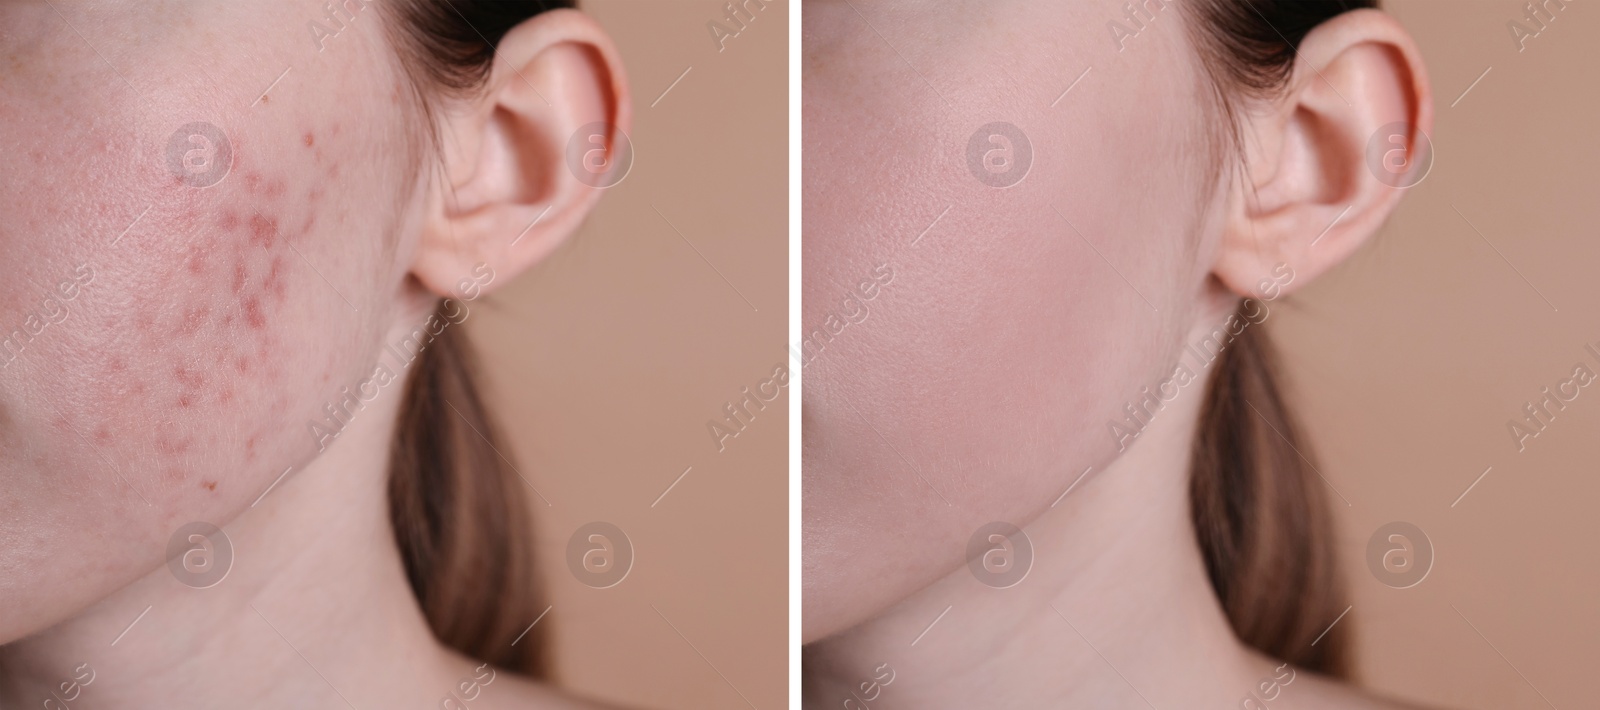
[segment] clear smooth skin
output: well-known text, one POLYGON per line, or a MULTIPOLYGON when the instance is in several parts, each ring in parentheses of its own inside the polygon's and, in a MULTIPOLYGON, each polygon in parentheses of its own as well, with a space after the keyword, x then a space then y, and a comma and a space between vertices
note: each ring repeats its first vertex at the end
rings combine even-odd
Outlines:
MULTIPOLYGON (((1280 666, 1236 641, 1207 581, 1187 506, 1188 454, 1203 398, 1203 381, 1189 384, 1122 453, 1107 428, 1131 401, 1173 374, 1185 348, 1223 322, 1244 296, 1293 292, 1343 260, 1374 233, 1404 192, 1374 180, 1363 158, 1369 136, 1396 120, 1431 131, 1431 97, 1421 61, 1405 30, 1381 11, 1348 12, 1307 36, 1283 96, 1243 102, 1241 154, 1211 147, 1225 128, 1205 105, 1207 81, 1179 3, 1171 3, 1120 49, 1107 24, 1123 18, 1122 2, 817 0, 804 7, 804 330, 810 336, 834 314, 852 321, 804 366, 803 619, 806 704, 814 707, 930 708, 1027 707, 1236 707, 1280 666), (984 587, 965 566, 968 537, 992 520, 1023 527, 1035 548, 1030 576, 1009 590, 984 587), (1025 180, 1004 189, 982 184, 967 167, 968 138, 990 121, 1009 121, 1027 134, 1034 160, 1025 180), (883 264, 896 274, 861 308, 840 304, 883 264)), ((1270 707, 1389 707, 1302 671, 1270 707)))
MULTIPOLYGON (((386 512, 387 456, 403 384, 389 383, 322 449, 309 427, 342 392, 372 377, 383 348, 424 325, 440 296, 479 297, 541 259, 573 232, 600 194, 574 178, 561 156, 568 138, 581 125, 604 120, 627 131, 631 105, 618 55, 598 26, 577 11, 550 11, 518 27, 503 40, 485 92, 440 105, 440 151, 430 148, 377 4, 347 3, 337 26, 319 1, 46 3, 28 0, 0 7, 0 246, 0 333, 28 329, 33 335, 0 370, 0 672, 0 705, 36 707, 86 663, 94 674, 77 702, 96 707, 435 707, 480 664, 445 651, 432 638, 406 581, 386 512), (223 526, 235 557, 225 581, 206 590, 183 586, 165 564, 167 540, 191 520, 223 526), (233 148, 231 171, 213 186, 191 187, 167 167, 167 141, 180 127, 200 120, 219 126, 233 148), (339 31, 318 41, 309 29, 313 21, 339 31)), ((573 706, 554 692, 501 672, 472 707, 573 706)))

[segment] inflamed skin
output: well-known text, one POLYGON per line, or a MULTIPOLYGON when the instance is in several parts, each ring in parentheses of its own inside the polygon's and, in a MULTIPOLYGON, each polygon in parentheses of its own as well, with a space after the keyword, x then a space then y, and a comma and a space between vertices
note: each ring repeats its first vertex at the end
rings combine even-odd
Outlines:
MULTIPOLYGON (((440 303, 474 299, 549 255, 583 220, 601 192, 579 180, 559 157, 577 127, 598 123, 629 131, 632 112, 618 54, 596 23, 572 9, 535 13, 497 38, 492 67, 476 92, 446 93, 407 63, 406 31, 391 2, 272 0, 77 3, 0 2, 0 260, 0 706, 35 707, 82 663, 97 673, 72 707, 433 707, 483 664, 442 646, 408 581, 389 507, 389 471, 405 376, 441 329, 440 303), (207 545, 232 554, 225 576, 198 585, 168 566, 170 546, 195 522, 221 530, 207 545), (383 366, 395 376, 384 391, 320 438, 307 429, 383 366)), ((524 678, 507 672, 472 707, 573 706, 524 678)), ((444 311, 454 329, 466 311, 444 311)))

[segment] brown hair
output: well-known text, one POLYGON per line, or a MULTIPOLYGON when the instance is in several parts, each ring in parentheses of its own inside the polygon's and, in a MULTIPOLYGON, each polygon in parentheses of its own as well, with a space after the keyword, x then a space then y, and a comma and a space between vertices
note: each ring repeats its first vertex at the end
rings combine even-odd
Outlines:
MULTIPOLYGON (((475 658, 536 677, 546 672, 543 636, 530 626, 543 611, 535 574, 527 492, 505 451, 493 420, 475 382, 475 362, 465 333, 455 324, 444 328, 413 363, 392 448, 389 493, 392 524, 410 583, 433 632, 442 644, 475 658)), ((572 6, 571 0, 397 0, 384 6, 394 15, 386 22, 431 137, 434 99, 439 95, 464 94, 481 88, 488 78, 497 44, 511 28, 544 10, 572 6)), ((434 313, 441 323, 449 323, 442 310, 434 313)))
MULTIPOLYGON (((1238 638, 1251 647, 1307 669, 1341 677, 1349 673, 1348 626, 1328 628, 1345 610, 1324 487, 1275 375, 1275 357, 1266 333, 1258 326, 1245 328, 1220 355, 1215 365, 1192 454, 1191 509, 1211 582, 1238 638)), ((1263 98, 1282 88, 1290 78, 1300 42, 1316 26, 1348 10, 1376 6, 1375 0, 1206 0, 1195 6, 1193 33, 1214 91, 1227 142, 1238 148, 1237 98, 1263 98)))

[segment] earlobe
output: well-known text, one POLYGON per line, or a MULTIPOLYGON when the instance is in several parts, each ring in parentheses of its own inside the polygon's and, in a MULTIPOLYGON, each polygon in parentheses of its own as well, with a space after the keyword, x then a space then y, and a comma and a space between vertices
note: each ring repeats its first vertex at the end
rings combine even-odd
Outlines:
POLYGON ((1283 96, 1258 112, 1244 112, 1248 174, 1233 201, 1214 273, 1232 292, 1245 297, 1280 264, 1287 264, 1299 277, 1286 290, 1296 289, 1344 260, 1378 230, 1407 188, 1422 180, 1431 161, 1432 97, 1419 53, 1402 27, 1390 16, 1377 10, 1356 10, 1339 16, 1313 29, 1300 44, 1293 72, 1283 96))
POLYGON ((626 136, 631 124, 630 100, 620 60, 608 37, 591 18, 575 10, 554 10, 538 14, 509 31, 500 42, 484 90, 450 105, 438 115, 443 180, 434 187, 412 274, 436 295, 449 296, 461 277, 484 263, 509 278, 543 259, 577 230, 604 189, 624 177, 632 152, 626 136))

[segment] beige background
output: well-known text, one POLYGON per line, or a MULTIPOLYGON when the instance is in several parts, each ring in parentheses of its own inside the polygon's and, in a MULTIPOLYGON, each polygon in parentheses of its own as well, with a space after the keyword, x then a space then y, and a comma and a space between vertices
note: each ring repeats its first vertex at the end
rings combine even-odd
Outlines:
MULTIPOLYGON (((1386 4, 1420 42, 1436 94, 1435 162, 1378 238, 1348 264, 1276 310, 1268 325, 1284 351, 1300 411, 1320 455, 1320 470, 1352 505, 1336 510, 1354 609, 1341 622, 1356 631, 1362 684, 1412 700, 1459 708, 1585 707, 1595 696, 1591 669, 1600 655, 1600 577, 1595 546, 1600 540, 1600 389, 1590 386, 1519 454, 1506 426, 1525 404, 1584 364, 1600 373, 1584 344, 1600 342, 1600 264, 1596 71, 1600 69, 1600 12, 1574 0, 1520 53, 1506 25, 1526 12, 1516 0, 1391 0, 1386 4), (1425 530, 1437 556, 1428 578, 1410 590, 1385 587, 1366 568, 1366 544, 1378 526, 1399 519, 1425 530)), ((549 623, 561 680, 582 693, 654 708, 782 707, 786 702, 786 392, 720 454, 705 427, 721 408, 784 361, 787 6, 775 2, 719 53, 705 26, 723 15, 719 1, 592 0, 584 4, 617 38, 635 91, 635 166, 571 245, 479 308, 468 326, 481 344, 521 469, 553 503, 540 511, 539 541, 553 599, 549 623), (579 584, 565 568, 565 542, 578 525, 595 519, 616 523, 630 535, 638 557, 631 575, 614 589, 594 590, 579 584), (654 508, 650 506, 688 466, 694 467, 654 508)))
POLYGON ((1526 0, 1392 0, 1385 5, 1409 28, 1421 47, 1436 94, 1435 161, 1430 175, 1413 189, 1385 230, 1351 262, 1285 305, 1268 324, 1286 354, 1300 411, 1321 456, 1320 470, 1352 505, 1339 507, 1341 546, 1355 604, 1344 622, 1356 631, 1363 684, 1415 701, 1456 708, 1596 708, 1595 667, 1600 658, 1600 555, 1600 387, 1590 385, 1520 454, 1506 426, 1545 387, 1555 388, 1580 362, 1599 375, 1600 364, 1583 346, 1600 341, 1600 264, 1597 111, 1600 107, 1600 14, 1591 3, 1571 2, 1520 53, 1506 23, 1524 16, 1526 0), (1394 520, 1414 522, 1431 540, 1437 558, 1428 577, 1414 588, 1398 590, 1380 584, 1364 562, 1367 540, 1379 526, 1394 520))
POLYGON ((634 166, 623 182, 608 190, 587 226, 554 257, 476 307, 468 326, 484 355, 498 412, 514 444, 517 466, 552 503, 535 502, 538 542, 553 608, 539 626, 549 625, 561 683, 593 697, 650 708, 781 708, 787 704, 787 390, 719 454, 706 425, 747 386, 753 390, 785 359, 787 300, 787 4, 773 1, 719 52, 706 23, 723 18, 725 0, 590 0, 579 4, 606 27, 620 49, 634 95, 634 166), (616 524, 630 537, 637 557, 629 575, 616 587, 600 590, 581 585, 566 567, 565 545, 578 526, 598 519, 616 524), (689 467, 693 469, 652 507, 652 503, 689 467))

